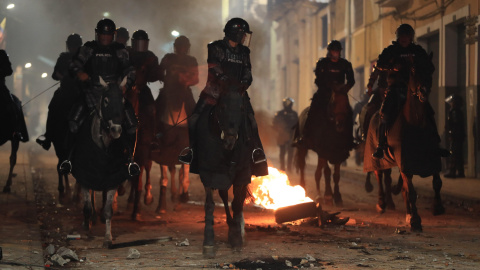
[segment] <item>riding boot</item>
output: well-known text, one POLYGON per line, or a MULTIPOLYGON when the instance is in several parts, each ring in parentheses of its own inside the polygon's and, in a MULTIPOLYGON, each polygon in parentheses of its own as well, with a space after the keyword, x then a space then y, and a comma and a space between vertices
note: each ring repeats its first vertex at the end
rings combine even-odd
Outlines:
POLYGON ((85 119, 86 111, 86 107, 84 103, 82 102, 78 102, 80 103, 75 104, 71 111, 71 113, 69 119, 69 128, 71 133, 75 134, 79 132, 80 127, 85 119))
POLYGON ((199 117, 202 112, 207 104, 206 99, 201 96, 200 96, 193 113, 188 119, 189 141, 190 146, 183 149, 179 156, 178 155, 179 162, 189 165, 192 163, 195 146, 195 139, 196 125, 199 117))
POLYGON ((37 143, 44 149, 48 151, 50 149, 51 145, 51 140, 49 140, 45 134, 44 135, 40 135, 36 140, 36 144, 37 143))
POLYGON ((377 146, 376 151, 371 155, 374 157, 380 159, 384 157, 384 152, 386 149, 387 144, 386 139, 386 123, 383 121, 382 121, 379 126, 379 142, 377 146))

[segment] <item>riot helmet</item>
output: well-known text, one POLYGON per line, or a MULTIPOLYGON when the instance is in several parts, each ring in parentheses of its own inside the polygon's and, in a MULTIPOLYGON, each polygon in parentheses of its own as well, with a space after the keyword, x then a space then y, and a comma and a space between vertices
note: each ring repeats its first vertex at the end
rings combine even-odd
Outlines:
POLYGON ((181 35, 175 39, 174 46, 174 51, 179 54, 188 54, 189 50, 191 45, 189 39, 185 36, 181 35))
POLYGON ((132 46, 134 51, 139 52, 143 52, 148 51, 149 42, 149 38, 147 32, 139 29, 140 30, 135 31, 132 36, 132 46))
POLYGON ((116 36, 115 38, 116 42, 123 44, 126 46, 130 38, 128 29, 127 29, 124 27, 120 27, 116 29, 116 36))
POLYGON ((295 102, 293 98, 287 97, 285 98, 284 98, 282 102, 283 104, 284 109, 291 110, 294 102, 295 102))
POLYGON ((82 39, 80 35, 75 33, 71 33, 67 38, 66 43, 67 51, 69 51, 73 53, 75 51, 80 47, 81 47, 83 43, 82 39))
POLYGON ((338 60, 341 56, 342 46, 341 42, 337 40, 333 40, 328 44, 327 49, 327 56, 334 61, 338 61, 338 60))
POLYGON ((115 23, 111 20, 107 18, 102 18, 97 24, 95 31, 97 34, 114 35, 116 30, 116 28, 115 23))
POLYGON ((230 40, 248 47, 250 43, 251 39, 252 32, 250 30, 249 25, 244 19, 240 18, 231 18, 226 24, 223 31, 225 32, 225 36, 230 40))
POLYGON ((397 28, 396 33, 397 42, 403 47, 407 47, 412 43, 414 39, 415 33, 414 29, 408 24, 402 24, 397 28))

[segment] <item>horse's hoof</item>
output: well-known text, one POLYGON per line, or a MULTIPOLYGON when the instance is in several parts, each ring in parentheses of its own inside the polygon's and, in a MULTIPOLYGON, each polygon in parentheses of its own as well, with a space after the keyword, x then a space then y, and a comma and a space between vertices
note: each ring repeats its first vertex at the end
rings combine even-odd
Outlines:
POLYGON ((3 190, 3 193, 10 193, 11 191, 11 190, 10 186, 5 186, 3 190))
POLYGON ((146 205, 150 205, 152 204, 154 199, 152 195, 150 194, 146 194, 144 198, 144 204, 146 205))
POLYGON ((92 225, 90 221, 85 220, 82 224, 82 225, 84 229, 84 230, 89 231, 90 231, 92 225))
POLYGON ((111 248, 113 244, 112 240, 105 240, 103 243, 103 248, 109 249, 111 248))
POLYGON ((385 212, 385 208, 380 206, 380 204, 376 204, 376 211, 381 214, 383 214, 385 212))
POLYGON ((409 214, 407 214, 406 217, 406 223, 409 224, 410 224, 412 216, 409 214))
POLYGON ((343 207, 343 201, 341 197, 341 195, 336 196, 334 198, 335 206, 339 207, 343 207))
POLYGON ((187 192, 185 192, 181 194, 180 197, 180 202, 183 203, 187 203, 189 200, 189 193, 187 192))
POLYGON ((156 209, 155 212, 157 214, 165 214, 166 213, 166 209, 162 208, 160 208, 160 207, 156 209))
POLYGON ((444 209, 443 205, 435 205, 433 208, 433 214, 434 216, 441 215, 445 213, 445 207, 444 209))
POLYGON ((418 224, 411 224, 411 226, 410 231, 413 232, 423 232, 423 229, 421 224, 420 223, 418 224))
POLYGON ((213 246, 203 246, 203 257, 209 259, 215 258, 215 247, 213 246))
POLYGON ((142 221, 142 218, 140 213, 134 213, 133 215, 132 213, 131 219, 134 221, 142 221))
POLYGON ((395 204, 393 202, 387 203, 386 209, 387 208, 389 210, 390 210, 394 211, 396 208, 395 204))

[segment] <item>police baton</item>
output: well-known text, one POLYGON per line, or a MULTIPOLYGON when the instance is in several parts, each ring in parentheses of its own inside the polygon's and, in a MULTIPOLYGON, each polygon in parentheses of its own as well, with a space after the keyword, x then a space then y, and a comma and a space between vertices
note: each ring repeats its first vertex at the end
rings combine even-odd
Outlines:
POLYGON ((38 94, 23 104, 22 107, 23 107, 30 102, 35 99, 39 96, 41 95, 52 88, 60 83, 61 82, 58 82, 54 84, 48 88, 38 94))

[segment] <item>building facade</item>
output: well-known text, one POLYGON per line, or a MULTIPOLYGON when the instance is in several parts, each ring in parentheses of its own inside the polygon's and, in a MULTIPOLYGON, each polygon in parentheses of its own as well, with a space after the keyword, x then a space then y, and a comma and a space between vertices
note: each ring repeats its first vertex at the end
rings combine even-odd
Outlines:
MULTIPOLYGON (((466 174, 470 177, 480 176, 480 146, 478 126, 479 102, 478 88, 480 77, 480 70, 478 66, 480 55, 477 33, 480 25, 478 20, 480 8, 480 0, 314 0, 269 0, 267 6, 268 15, 267 19, 271 21, 270 36, 270 98, 280 99, 285 96, 291 96, 297 101, 295 109, 302 110, 310 104, 310 99, 316 90, 313 71, 317 60, 326 55, 326 47, 331 39, 339 40, 344 46, 342 56, 351 62, 355 72, 356 85, 350 92, 351 106, 365 98, 365 89, 373 66, 382 50, 395 39, 395 30, 401 23, 408 23, 413 26, 416 32, 416 42, 429 52, 433 52, 433 60, 436 68, 430 101, 436 112, 435 116, 439 132, 442 136, 442 142, 445 142, 445 123, 448 112, 445 98, 451 94, 456 93, 463 97, 466 123, 466 174)), ((278 106, 271 109, 272 113, 278 106)))

